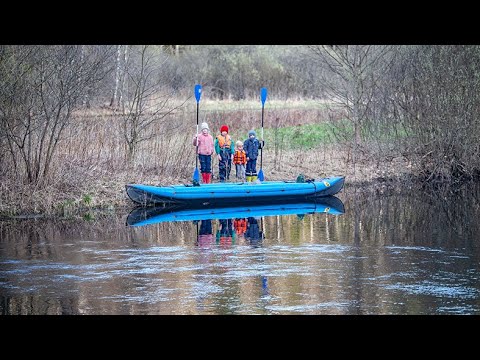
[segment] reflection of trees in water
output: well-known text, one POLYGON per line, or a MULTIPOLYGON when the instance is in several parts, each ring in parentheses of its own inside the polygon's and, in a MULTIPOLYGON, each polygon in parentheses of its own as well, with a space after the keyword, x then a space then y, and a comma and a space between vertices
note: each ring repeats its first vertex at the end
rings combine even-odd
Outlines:
POLYGON ((480 224, 477 220, 479 215, 480 205, 480 187, 471 186, 455 194, 450 192, 438 193, 419 192, 401 193, 392 192, 388 195, 357 194, 356 203, 353 196, 345 199, 346 214, 338 219, 341 229, 344 233, 340 236, 344 241, 354 238, 354 215, 350 210, 356 205, 359 211, 359 241, 364 243, 386 245, 402 245, 456 248, 471 248, 476 247, 475 252, 479 249, 474 240, 480 229, 480 224))
POLYGON ((78 298, 63 298, 55 299, 39 297, 39 296, 35 294, 30 295, 24 295, 12 297, 4 296, 0 297, 0 314, 5 315, 11 314, 20 315, 75 315, 79 314, 78 309, 78 298))
MULTIPOLYGON (((123 259, 119 249, 146 248, 153 246, 172 246, 185 244, 193 245, 195 241, 195 227, 187 223, 165 223, 142 227, 126 227, 124 213, 120 216, 111 216, 91 221, 73 219, 65 220, 32 219, 19 221, 0 222, 0 259, 13 259, 23 261, 21 266, 30 270, 32 265, 54 264, 45 271, 45 276, 52 274, 62 274, 84 276, 97 278, 96 270, 86 270, 85 266, 94 266, 113 261, 103 259, 112 257, 114 263, 123 259), (55 265, 59 265, 59 270, 55 270, 55 265), (85 271, 92 274, 86 276, 85 271)), ((33 284, 40 287, 36 290, 24 293, 25 289, 19 294, 15 291, 0 298, 0 313, 17 314, 75 314, 92 313, 92 308, 96 314, 124 314, 153 312, 148 304, 108 301, 102 300, 99 291, 106 295, 113 294, 128 294, 136 287, 142 287, 151 280, 156 281, 151 275, 139 273, 129 277, 113 276, 105 280, 87 281, 56 281, 52 279, 51 283, 33 284), (46 290, 54 288, 54 294, 45 292, 41 286, 46 286, 46 290)), ((181 273, 167 276, 173 288, 177 282, 180 290, 187 274, 181 273)), ((33 270, 37 276, 41 275, 41 270, 33 270)), ((11 280, 7 274, 4 279, 7 283, 11 280)), ((12 273, 12 279, 20 276, 12 273)))

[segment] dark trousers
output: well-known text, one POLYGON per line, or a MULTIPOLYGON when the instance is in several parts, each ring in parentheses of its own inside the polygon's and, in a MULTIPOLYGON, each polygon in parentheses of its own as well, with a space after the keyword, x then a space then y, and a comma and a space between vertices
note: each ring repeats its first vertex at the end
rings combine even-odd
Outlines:
POLYGON ((250 159, 247 161, 246 168, 246 176, 257 176, 256 167, 256 165, 257 159, 250 159))
POLYGON ((231 219, 219 219, 220 227, 218 231, 219 231, 220 236, 224 236, 231 237, 233 234, 233 220, 231 219))
POLYGON ((210 173, 211 171, 211 155, 205 155, 199 154, 200 165, 200 169, 201 173, 210 173))
POLYGON ((212 221, 210 220, 202 220, 201 223, 199 233, 199 235, 206 235, 213 234, 212 227, 212 221))
POLYGON ((231 158, 231 154, 229 150, 225 150, 220 153, 222 159, 219 163, 219 177, 220 181, 224 181, 229 179, 231 168, 232 161, 231 158))

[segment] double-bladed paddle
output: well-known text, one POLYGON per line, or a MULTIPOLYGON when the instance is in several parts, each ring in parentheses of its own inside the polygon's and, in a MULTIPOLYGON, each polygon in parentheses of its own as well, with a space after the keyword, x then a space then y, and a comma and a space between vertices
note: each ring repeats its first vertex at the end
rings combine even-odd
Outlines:
MULTIPOLYGON (((261 88, 260 95, 261 100, 262 104, 261 128, 261 138, 263 142, 264 140, 263 126, 264 122, 264 106, 267 96, 267 88, 263 87, 265 88, 261 88)), ((262 167, 263 163, 263 146, 260 153, 260 170, 258 174, 258 178, 260 181, 264 181, 264 175, 262 167)))
POLYGON ((193 175, 193 179, 192 177, 193 182, 198 184, 200 179, 198 165, 198 134, 199 128, 198 130, 199 124, 199 103, 201 96, 202 85, 196 84, 194 90, 195 96, 197 104, 196 119, 196 151, 195 155, 196 159, 196 166, 193 175))

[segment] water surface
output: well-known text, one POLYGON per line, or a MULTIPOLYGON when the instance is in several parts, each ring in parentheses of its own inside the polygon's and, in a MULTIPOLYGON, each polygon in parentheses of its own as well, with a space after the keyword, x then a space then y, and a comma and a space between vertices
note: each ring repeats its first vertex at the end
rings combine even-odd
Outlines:
POLYGON ((385 194, 354 197, 340 193, 346 207, 343 216, 322 212, 313 214, 260 216, 250 219, 255 228, 255 233, 243 233, 238 224, 236 233, 233 221, 208 220, 155 223, 140 227, 126 226, 127 213, 98 218, 93 221, 49 221, 40 219, 0 222, 0 313, 5 314, 438 314, 480 314, 480 258, 479 199, 477 191, 471 190, 461 196, 443 197, 385 194))

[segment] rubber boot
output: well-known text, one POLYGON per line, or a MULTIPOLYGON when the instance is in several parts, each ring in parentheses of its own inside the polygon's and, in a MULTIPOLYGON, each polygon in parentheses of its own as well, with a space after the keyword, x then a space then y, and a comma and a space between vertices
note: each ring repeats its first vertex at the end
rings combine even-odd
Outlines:
POLYGON ((207 184, 211 183, 211 175, 213 174, 209 173, 205 173, 205 177, 206 181, 207 184))
POLYGON ((251 182, 252 180, 252 176, 246 176, 246 180, 247 182, 251 182))
POLYGON ((202 182, 203 184, 207 184, 208 182, 206 175, 207 177, 207 173, 202 173, 202 182))
POLYGON ((251 176, 251 182, 255 182, 257 180, 258 176, 254 175, 256 176, 251 176))

